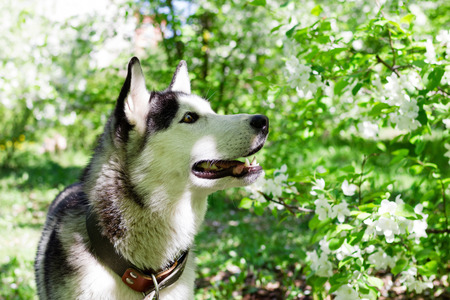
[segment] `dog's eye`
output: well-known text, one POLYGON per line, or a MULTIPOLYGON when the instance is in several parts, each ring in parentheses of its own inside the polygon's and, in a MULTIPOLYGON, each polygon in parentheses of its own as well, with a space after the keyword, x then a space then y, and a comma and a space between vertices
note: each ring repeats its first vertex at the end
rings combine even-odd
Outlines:
POLYGON ((197 121, 199 117, 198 114, 197 114, 193 112, 187 112, 185 114, 180 122, 183 123, 193 123, 197 121))

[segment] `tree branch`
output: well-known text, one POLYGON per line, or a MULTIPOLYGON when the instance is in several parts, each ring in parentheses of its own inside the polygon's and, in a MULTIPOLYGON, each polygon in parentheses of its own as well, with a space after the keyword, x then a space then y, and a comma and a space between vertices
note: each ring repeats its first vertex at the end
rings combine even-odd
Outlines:
POLYGON ((448 233, 450 233, 450 229, 433 229, 429 228, 431 229, 426 229, 426 233, 433 234, 448 233))
POLYGON ((361 205, 362 198, 361 195, 361 187, 363 182, 364 168, 364 167, 366 163, 370 157, 378 155, 379 154, 373 153, 369 155, 364 155, 364 158, 361 167, 360 181, 358 187, 359 190, 358 197, 359 198, 358 205, 361 205))
POLYGON ((400 76, 400 75, 397 71, 397 69, 392 66, 391 66, 388 64, 377 54, 376 56, 378 63, 382 63, 385 66, 390 70, 395 73, 399 78, 400 76))
POLYGON ((443 199, 443 207, 444 213, 446 224, 446 229, 449 230, 448 221, 447 211, 446 206, 447 206, 446 203, 445 187, 443 182, 442 179, 440 179, 442 195, 443 199))
POLYGON ((314 210, 303 208, 296 206, 287 204, 285 201, 285 199, 280 197, 279 200, 279 201, 274 199, 268 195, 260 191, 258 192, 264 197, 266 201, 281 205, 287 209, 292 215, 296 215, 296 212, 293 210, 296 210, 303 213, 312 213, 314 210))
POLYGON ((395 69, 396 55, 395 50, 393 46, 391 33, 389 29, 388 30, 389 42, 390 46, 393 56, 392 68, 395 69))

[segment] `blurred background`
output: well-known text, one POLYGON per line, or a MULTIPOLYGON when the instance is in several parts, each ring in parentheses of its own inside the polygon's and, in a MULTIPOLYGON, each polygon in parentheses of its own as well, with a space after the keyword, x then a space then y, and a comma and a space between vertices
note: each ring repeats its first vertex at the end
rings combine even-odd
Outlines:
MULTIPOLYGON (((34 299, 33 262, 37 243, 49 203, 67 185, 77 180, 114 105, 125 77, 128 60, 133 56, 139 56, 147 81, 148 90, 166 89, 179 60, 184 59, 188 64, 193 92, 210 100, 212 107, 219 113, 262 113, 270 117, 271 131, 267 145, 258 157, 269 177, 279 174, 282 164, 297 188, 285 196, 288 205, 260 204, 240 201, 249 194, 242 189, 212 194, 205 227, 198 237, 198 256, 199 264, 196 299, 312 299, 312 289, 304 274, 306 251, 313 248, 314 240, 308 226, 312 215, 299 212, 293 218, 287 209, 290 204, 314 210, 314 198, 309 194, 311 180, 318 174, 328 175, 339 185, 344 178, 356 183, 360 177, 359 188, 395 191, 411 198, 411 206, 422 202, 432 215, 428 223, 445 232, 446 209, 442 195, 449 197, 448 181, 436 182, 437 178, 448 179, 450 150, 449 127, 449 3, 445 1, 382 1, 362 0, 342 1, 236 0, 230 1, 184 0, 94 0, 1 0, 0 8, 0 299, 34 299), (373 157, 366 167, 372 178, 362 185, 362 176, 367 157, 373 157), (398 94, 407 95, 408 108, 393 98, 399 86, 398 94), (407 85, 421 86, 414 91, 407 85), (417 161, 436 165, 420 165, 417 161)), ((446 235, 434 238, 429 246, 444 253, 446 235)), ((442 260, 444 274, 448 256, 442 260)), ((386 290, 384 298, 395 297, 386 290)))

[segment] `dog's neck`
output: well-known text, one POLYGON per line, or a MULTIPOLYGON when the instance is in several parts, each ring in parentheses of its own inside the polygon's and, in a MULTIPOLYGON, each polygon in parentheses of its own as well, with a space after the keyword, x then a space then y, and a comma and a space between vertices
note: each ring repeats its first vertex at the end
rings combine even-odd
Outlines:
POLYGON ((207 194, 184 187, 175 186, 163 182, 156 188, 143 195, 137 192, 135 187, 130 182, 126 172, 119 164, 119 160, 112 155, 103 161, 91 161, 89 174, 86 184, 86 192, 103 229, 102 234, 108 237, 118 251, 127 259, 140 269, 157 269, 164 268, 183 251, 189 249, 192 245, 196 234, 204 218, 207 205, 207 194))

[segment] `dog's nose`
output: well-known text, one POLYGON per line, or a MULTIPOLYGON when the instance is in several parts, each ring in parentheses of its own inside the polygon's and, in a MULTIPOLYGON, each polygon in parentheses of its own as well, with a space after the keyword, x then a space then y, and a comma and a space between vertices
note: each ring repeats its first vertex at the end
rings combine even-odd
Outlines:
POLYGON ((268 132, 269 124, 269 119, 264 115, 254 115, 250 120, 250 124, 253 128, 259 130, 257 131, 261 131, 266 134, 268 132))

